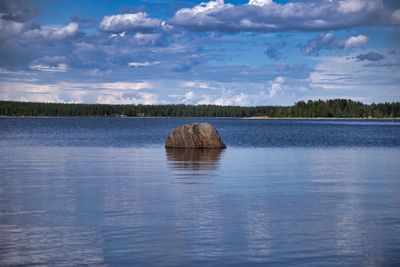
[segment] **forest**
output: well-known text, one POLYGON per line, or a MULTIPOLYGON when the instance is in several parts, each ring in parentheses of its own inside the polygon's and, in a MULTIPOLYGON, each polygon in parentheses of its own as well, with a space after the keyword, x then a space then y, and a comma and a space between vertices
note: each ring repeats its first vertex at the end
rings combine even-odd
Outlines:
POLYGON ((239 118, 250 117, 293 118, 395 118, 400 117, 400 102, 387 103, 367 104, 346 99, 333 99, 331 100, 318 100, 300 101, 291 106, 229 106, 207 105, 187 105, 181 104, 159 105, 120 105, 98 104, 78 104, 56 103, 20 102, 10 101, 0 101, 0 116, 82 116, 115 117, 235 117, 239 118))

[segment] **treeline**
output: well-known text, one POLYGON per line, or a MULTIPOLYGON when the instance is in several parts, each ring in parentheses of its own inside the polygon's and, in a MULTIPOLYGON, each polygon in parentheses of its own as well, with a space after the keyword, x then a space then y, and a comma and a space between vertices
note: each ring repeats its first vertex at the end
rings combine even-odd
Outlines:
POLYGON ((93 104, 71 104, 49 103, 0 101, 0 116, 101 116, 154 117, 254 117, 258 116, 279 117, 332 118, 389 118, 400 117, 400 102, 391 103, 367 104, 350 100, 341 99, 325 100, 320 100, 314 101, 310 100, 306 102, 302 101, 298 102, 292 106, 257 106, 251 107, 229 106, 205 105, 119 105, 93 104))

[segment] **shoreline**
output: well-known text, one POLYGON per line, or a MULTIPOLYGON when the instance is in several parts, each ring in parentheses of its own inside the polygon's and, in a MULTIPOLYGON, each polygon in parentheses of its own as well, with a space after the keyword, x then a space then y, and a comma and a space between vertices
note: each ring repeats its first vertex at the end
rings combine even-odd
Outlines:
POLYGON ((241 119, 252 120, 301 120, 400 120, 400 117, 390 118, 385 118, 367 117, 369 118, 361 117, 351 117, 347 118, 339 117, 311 117, 313 118, 307 117, 246 117, 241 119))
POLYGON ((2 118, 47 118, 51 119, 56 118, 106 118, 129 119, 227 119, 250 120, 400 120, 400 117, 388 118, 379 118, 371 117, 367 118, 363 117, 352 117, 348 118, 336 117, 311 117, 313 118, 307 117, 266 117, 262 116, 258 117, 161 117, 157 116, 151 117, 143 117, 113 116, 0 116, 0 120, 2 118))

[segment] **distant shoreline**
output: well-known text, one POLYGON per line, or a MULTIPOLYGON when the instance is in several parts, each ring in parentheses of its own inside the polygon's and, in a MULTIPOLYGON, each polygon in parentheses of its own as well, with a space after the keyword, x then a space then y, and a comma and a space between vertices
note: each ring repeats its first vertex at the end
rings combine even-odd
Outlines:
POLYGON ((400 117, 396 117, 392 118, 388 117, 387 118, 369 117, 368 118, 362 117, 351 117, 347 118, 339 117, 311 117, 313 118, 307 117, 245 117, 240 119, 253 120, 277 120, 275 119, 284 120, 333 120, 400 120, 400 117))
POLYGON ((151 117, 120 116, 0 116, 0 118, 47 118, 51 119, 58 118, 105 118, 128 119, 226 119, 249 120, 400 120, 400 117, 389 118, 378 118, 352 117, 348 118, 338 117, 311 117, 313 118, 307 117, 262 117, 264 116, 258 117, 159 117, 155 116, 151 117))
POLYGON ((202 118, 232 118, 255 119, 311 119, 315 120, 322 119, 365 119, 400 118, 400 102, 372 104, 365 104, 347 99, 331 99, 333 100, 300 101, 291 106, 230 106, 208 105, 192 105, 176 104, 154 105, 122 105, 100 104, 70 104, 4 101, 0 101, 0 115, 5 116, 34 116, 45 117, 49 116, 62 117, 105 117, 166 118, 170 117, 177 118, 191 117, 202 118))

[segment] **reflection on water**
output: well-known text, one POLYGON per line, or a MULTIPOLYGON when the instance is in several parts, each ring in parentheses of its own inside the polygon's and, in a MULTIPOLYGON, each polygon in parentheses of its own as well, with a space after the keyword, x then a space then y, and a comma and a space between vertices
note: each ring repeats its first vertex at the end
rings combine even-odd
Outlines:
POLYGON ((166 152, 167 158, 172 166, 176 169, 179 170, 216 170, 218 167, 221 155, 223 151, 222 149, 186 149, 166 148, 166 152))
POLYGON ((101 147, 3 147, 0 156, 0 266, 75 266, 79 265, 98 266, 349 266, 399 266, 400 228, 400 180, 398 176, 400 153, 399 149, 369 148, 358 149, 348 148, 325 149, 305 148, 231 148, 224 150, 170 150, 146 148, 129 149, 101 147))

